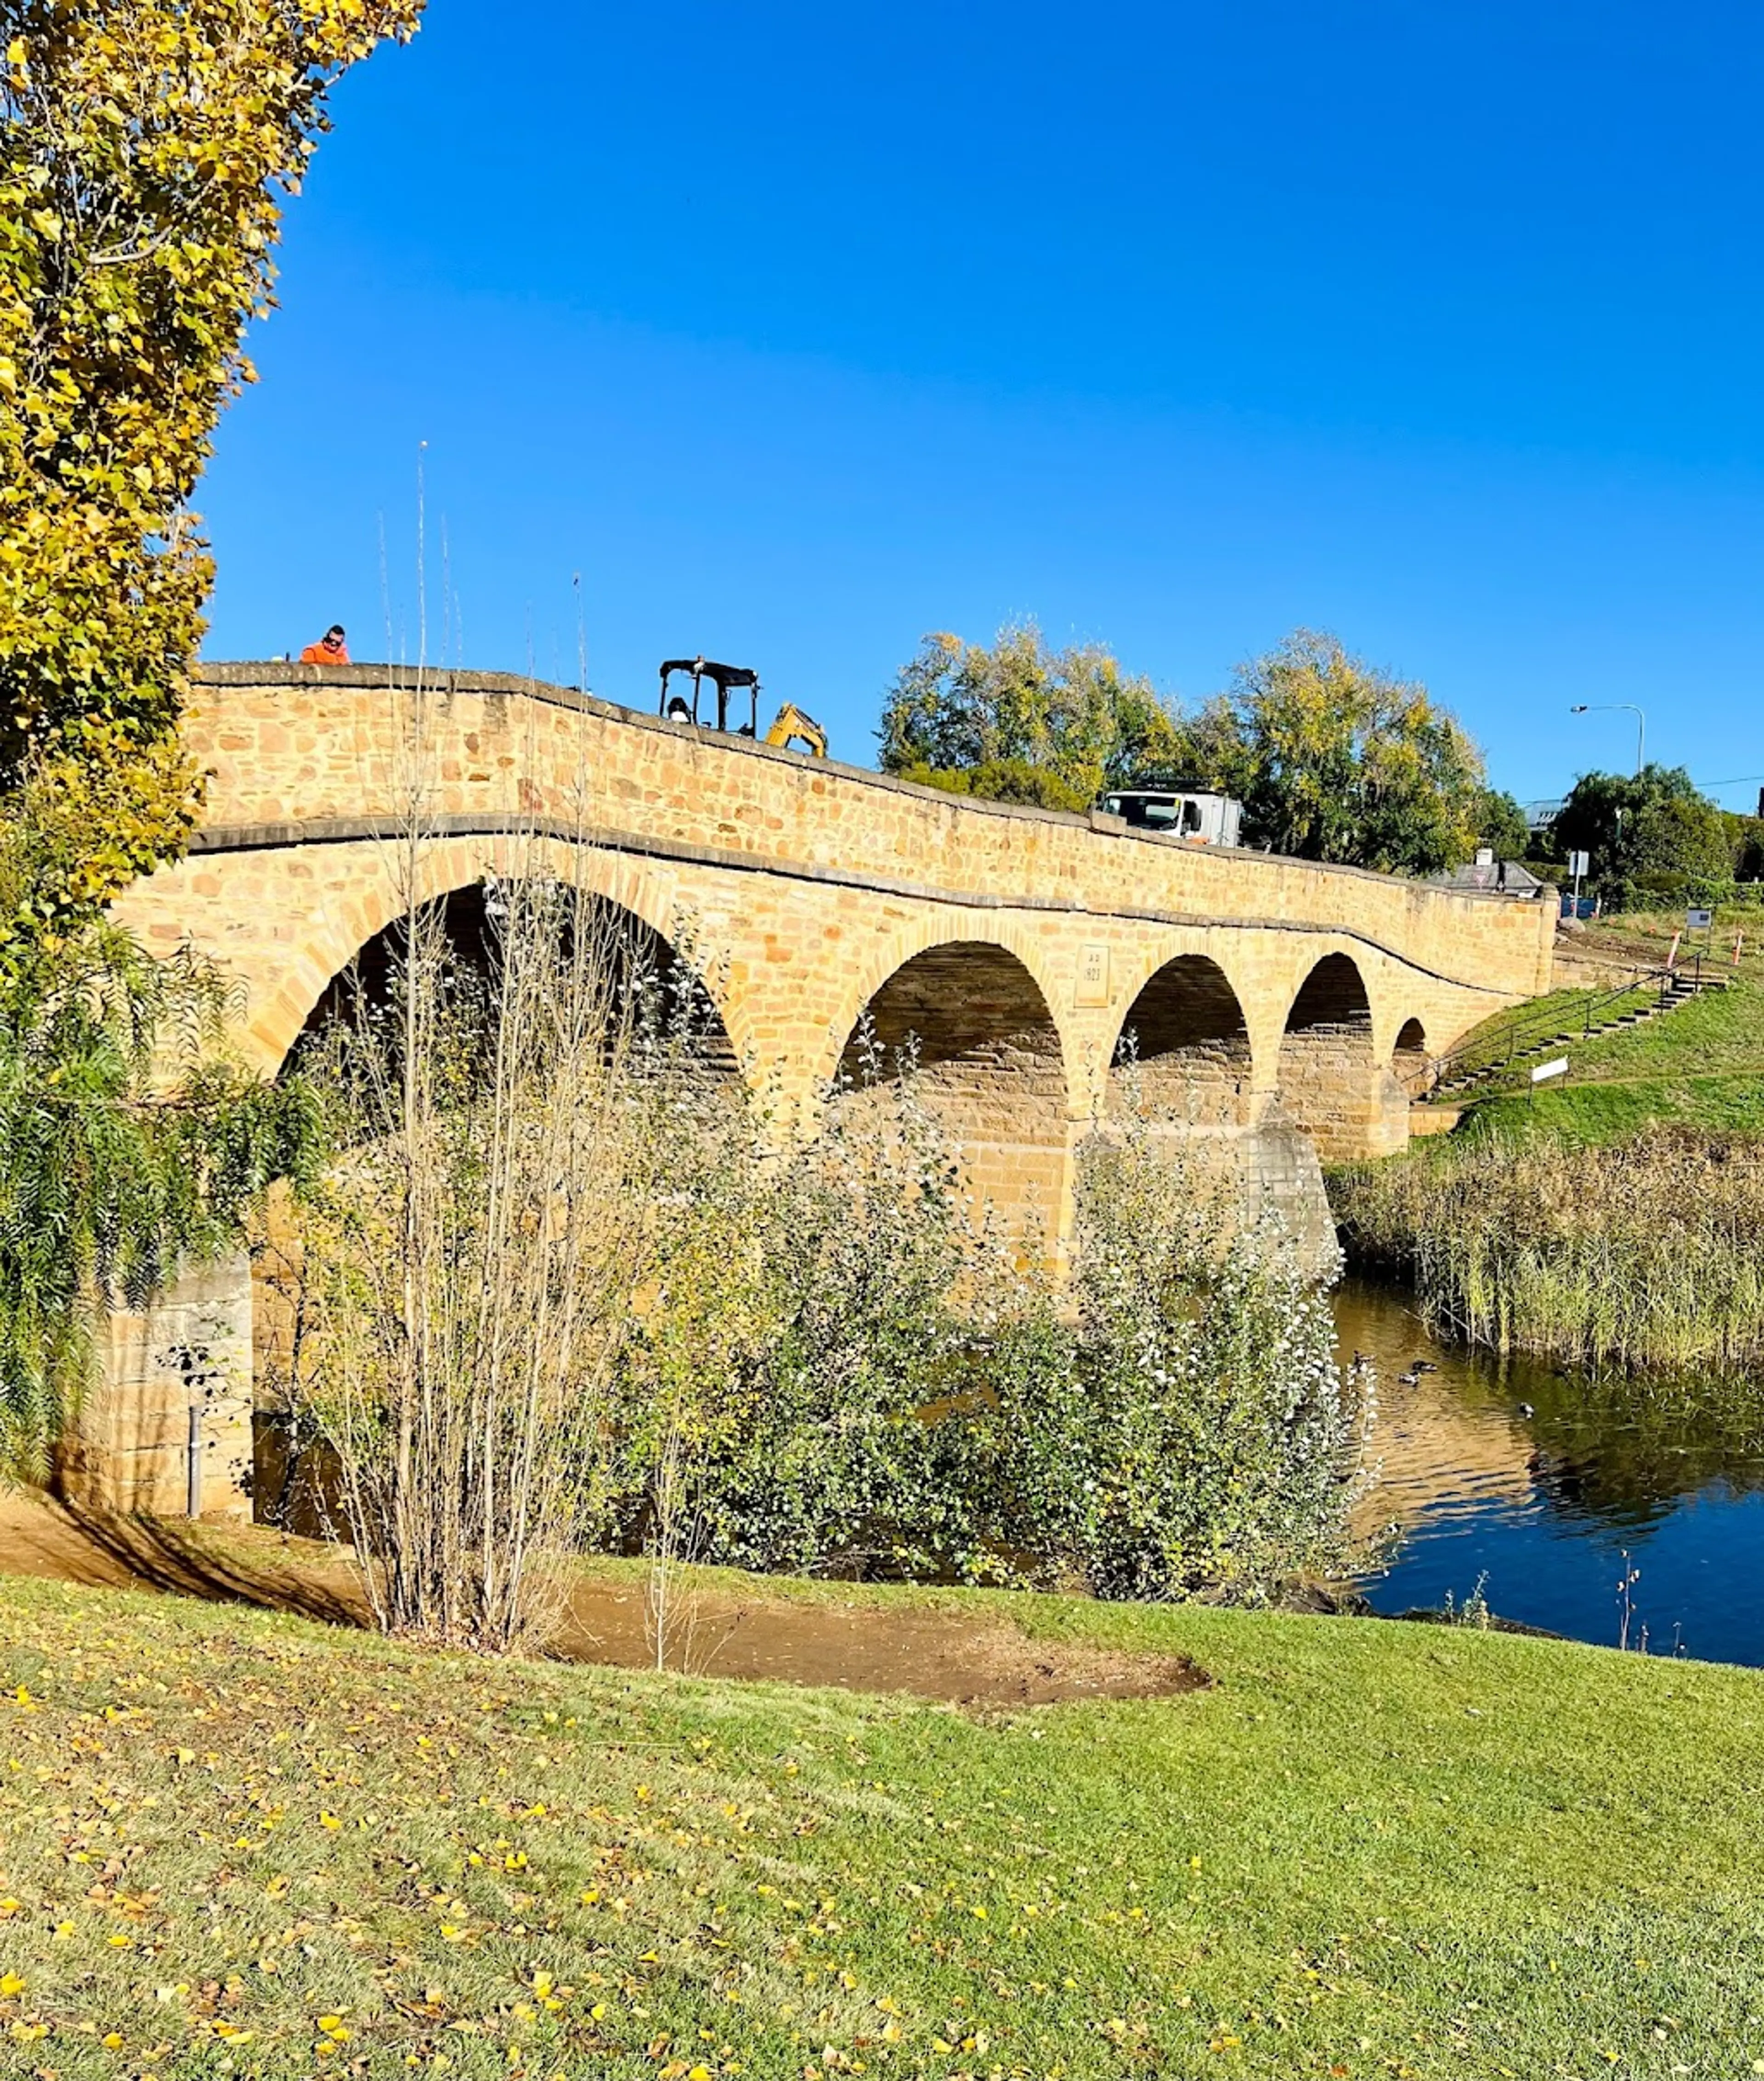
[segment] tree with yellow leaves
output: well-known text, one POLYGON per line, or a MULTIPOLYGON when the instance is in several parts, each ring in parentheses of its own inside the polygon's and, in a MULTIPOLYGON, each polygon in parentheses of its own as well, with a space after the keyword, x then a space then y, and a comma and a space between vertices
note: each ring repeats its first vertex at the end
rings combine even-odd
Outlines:
POLYGON ((299 1098, 263 1089, 216 1055, 225 980, 191 963, 157 963, 99 918, 103 903, 134 875, 178 852, 197 813, 199 780, 179 747, 178 726, 212 571, 189 505, 220 410, 252 373, 241 351, 245 326, 268 307, 281 197, 295 191, 325 123, 328 86, 384 39, 410 35, 422 0, 0 0, 0 1472, 41 1473, 86 1383, 99 1320, 118 1300, 145 1302, 186 1261, 235 1242, 242 1210, 266 1179, 296 1162, 302 1137, 299 1098))
POLYGON ((948 791, 1056 809, 1086 809, 1105 788, 1167 782, 1178 752, 1178 727, 1174 713, 1147 679, 1126 673, 1107 647, 1094 642, 1054 650, 1033 623, 1002 629, 991 650, 946 633, 926 636, 886 694, 880 729, 882 771, 948 791))
POLYGON ((294 193, 326 122, 325 95, 339 74, 386 39, 409 37, 422 0, 0 0, 0 794, 13 795, 27 780, 66 805, 81 843, 0 926, 0 948, 34 936, 44 923, 88 916, 132 876, 178 852, 196 813, 197 779, 178 748, 177 729, 212 571, 189 504, 221 409, 253 373, 241 350, 245 326, 268 310, 282 197, 294 193))
POLYGON ((1183 721, 1183 763, 1191 776, 1244 802, 1244 840, 1290 856, 1424 876, 1470 858, 1485 809, 1483 755, 1461 723, 1418 684, 1398 681, 1351 654, 1335 637, 1299 629, 1273 651, 1238 668, 1233 687, 1183 721))

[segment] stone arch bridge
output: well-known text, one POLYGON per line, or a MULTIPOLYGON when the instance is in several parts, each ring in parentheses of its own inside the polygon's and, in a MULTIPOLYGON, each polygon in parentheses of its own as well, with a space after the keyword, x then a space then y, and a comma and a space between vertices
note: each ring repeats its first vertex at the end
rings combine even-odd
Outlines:
POLYGON ((1324 1221, 1316 1162, 1396 1149, 1409 1131, 1401 1074, 1500 1007, 1549 988, 1554 906, 1463 898, 1431 885, 1133 831, 1119 820, 963 799, 508 676, 238 663, 204 670, 186 721, 188 746, 209 776, 204 822, 186 859, 129 889, 116 914, 159 952, 188 940, 221 960, 247 991, 242 1045, 266 1072, 278 1070, 337 976, 399 915, 413 805, 420 805, 419 881, 426 896, 469 889, 538 843, 556 871, 689 953, 728 1036, 727 1058, 786 1101, 808 1128, 866 1022, 885 1048, 915 1035, 926 1092, 960 1141, 972 1188, 1012 1215, 1031 1209, 1057 1248, 1069 1222, 1075 1142, 1130 1076, 1158 1118, 1228 1143, 1248 1186, 1271 1192, 1303 1229, 1324 1221))

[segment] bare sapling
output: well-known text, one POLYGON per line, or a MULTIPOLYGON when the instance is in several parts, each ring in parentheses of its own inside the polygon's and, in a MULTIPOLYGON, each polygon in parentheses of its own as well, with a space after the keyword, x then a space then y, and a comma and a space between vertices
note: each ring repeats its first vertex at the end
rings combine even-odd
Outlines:
POLYGON ((540 841, 510 842, 484 886, 481 946, 464 951, 449 933, 446 906, 417 899, 420 848, 414 837, 407 853, 409 891, 381 991, 359 990, 330 1035, 316 1073, 334 1105, 338 1151, 301 1209, 301 1272, 310 1319, 292 1397, 335 1452, 341 1501, 372 1610, 382 1628, 498 1651, 542 1636, 556 1622, 567 1589, 566 1559, 605 1526, 609 1386, 650 1248, 658 1064, 649 1020, 654 982, 605 907, 553 874, 540 841))

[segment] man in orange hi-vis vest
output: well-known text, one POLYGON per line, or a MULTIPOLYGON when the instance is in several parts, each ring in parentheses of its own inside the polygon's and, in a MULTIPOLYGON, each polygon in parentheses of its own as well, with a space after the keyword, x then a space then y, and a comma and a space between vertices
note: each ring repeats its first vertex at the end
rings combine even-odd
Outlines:
POLYGON ((345 640, 345 632, 341 624, 333 624, 321 641, 307 645, 301 652, 300 660, 303 664, 346 665, 351 662, 345 640))

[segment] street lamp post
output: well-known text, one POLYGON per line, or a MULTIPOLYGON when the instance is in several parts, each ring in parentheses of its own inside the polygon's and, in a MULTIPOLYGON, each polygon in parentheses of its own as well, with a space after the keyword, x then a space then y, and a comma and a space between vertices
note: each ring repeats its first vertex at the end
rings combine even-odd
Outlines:
POLYGON ((1635 713, 1638 718, 1637 750, 1636 771, 1637 776, 1640 776, 1644 763, 1645 717, 1644 710, 1635 704, 1572 704, 1569 713, 1576 714, 1598 712, 1628 712, 1635 713))

